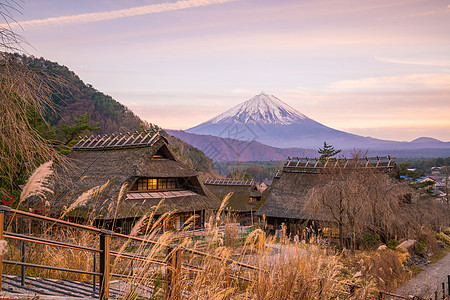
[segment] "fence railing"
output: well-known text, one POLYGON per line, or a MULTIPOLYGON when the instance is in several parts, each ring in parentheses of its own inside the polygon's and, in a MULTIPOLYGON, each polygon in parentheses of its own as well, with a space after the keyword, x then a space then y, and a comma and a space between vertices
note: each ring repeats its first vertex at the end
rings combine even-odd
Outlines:
MULTIPOLYGON (((21 267, 21 283, 24 284, 25 274, 25 268, 29 267, 82 274, 92 276, 93 280, 93 291, 96 292, 96 277, 99 276, 99 299, 109 299, 110 280, 112 277, 125 278, 130 277, 130 274, 116 274, 111 272, 111 257, 117 257, 162 266, 166 268, 166 277, 167 287, 166 296, 169 296, 182 269, 194 272, 202 272, 203 270, 199 267, 190 265, 182 261, 181 253, 185 252, 194 255, 222 261, 229 265, 232 265, 256 271, 265 272, 265 270, 251 265, 182 246, 173 244, 163 244, 147 239, 118 233, 111 231, 61 220, 28 212, 12 209, 6 206, 0 206, 0 240, 7 239, 21 241, 22 245, 21 250, 21 261, 4 260, 1 252, 0 255, 0 291, 2 286, 3 264, 17 265, 21 267), (11 221, 18 216, 51 223, 54 225, 66 226, 74 229, 86 231, 98 235, 99 240, 98 248, 83 246, 65 242, 29 235, 5 231, 5 215, 11 215, 11 221), (32 243, 55 247, 63 248, 91 253, 94 255, 92 271, 74 269, 31 263, 25 261, 25 243, 32 243), (160 246, 166 248, 166 255, 164 260, 150 259, 144 256, 134 253, 111 251, 111 238, 116 237, 147 244, 160 246), (97 255, 99 259, 98 271, 96 265, 97 255)), ((239 276, 230 272, 227 277, 244 281, 252 281, 250 279, 239 276)))
MULTIPOLYGON (((25 268, 29 267, 75 273, 92 276, 93 289, 96 293, 96 278, 99 277, 99 299, 109 299, 110 280, 112 277, 121 278, 128 278, 131 274, 124 274, 112 273, 110 259, 115 257, 162 266, 166 268, 166 281, 167 285, 166 298, 173 292, 172 287, 176 286, 176 281, 183 269, 192 272, 203 272, 202 268, 183 262, 181 253, 185 252, 199 256, 222 261, 229 265, 233 265, 259 272, 268 272, 255 266, 175 244, 162 244, 152 240, 118 233, 111 231, 61 220, 28 212, 12 209, 6 206, 0 206, 0 240, 7 239, 21 241, 21 261, 4 260, 0 251, 0 291, 2 286, 3 264, 17 265, 21 267, 21 284, 24 285, 25 275, 25 268), (71 243, 48 239, 31 235, 22 234, 6 231, 4 227, 6 214, 12 214, 11 221, 16 217, 20 216, 89 232, 98 235, 99 241, 97 248, 78 245, 71 243), (29 263, 25 261, 26 243, 31 243, 92 253, 94 257, 91 271, 58 267, 40 264, 29 263), (166 254, 164 260, 153 259, 134 253, 114 251, 110 249, 112 236, 137 242, 161 246, 166 248, 166 254), (97 256, 99 260, 99 266, 97 267, 97 256)), ((383 291, 377 291, 378 299, 409 299, 424 300, 418 296, 407 297, 383 291)), ((347 297, 354 295, 356 290, 363 287, 356 284, 338 281, 342 285, 347 286, 347 289, 334 292, 347 297)), ((434 300, 450 299, 450 275, 448 275, 447 293, 445 287, 445 282, 442 282, 442 289, 434 293, 434 300)), ((234 274, 230 271, 227 276, 231 279, 248 282, 253 280, 234 274)), ((318 280, 326 280, 319 277, 318 280)))

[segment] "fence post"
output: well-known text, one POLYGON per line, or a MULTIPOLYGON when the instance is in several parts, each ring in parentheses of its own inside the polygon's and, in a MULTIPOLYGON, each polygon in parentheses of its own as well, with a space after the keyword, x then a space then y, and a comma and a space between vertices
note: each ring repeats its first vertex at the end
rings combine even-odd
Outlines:
POLYGON ((447 277, 448 285, 447 283, 448 290, 448 294, 450 297, 450 275, 448 275, 447 277))
POLYGON ((181 250, 177 248, 175 249, 169 246, 167 249, 168 253, 168 261, 167 272, 168 278, 167 299, 178 299, 178 290, 177 285, 181 271, 181 250))
MULTIPOLYGON (((21 251, 21 256, 22 254, 21 261, 24 262, 25 262, 26 244, 25 243, 27 242, 23 241, 22 240, 21 251)), ((25 267, 23 264, 21 267, 21 286, 25 286, 25 267)))
POLYGON ((383 291, 379 291, 378 298, 378 300, 383 300, 384 299, 384 295, 383 291))
POLYGON ((110 247, 111 237, 114 232, 107 230, 103 230, 100 234, 100 250, 102 251, 100 254, 100 284, 99 299, 108 299, 109 297, 110 270, 110 247))
MULTIPOLYGON (((96 265, 96 253, 93 253, 93 270, 95 273, 97 268, 96 265)), ((93 283, 92 281, 93 287, 93 291, 95 294, 96 288, 96 275, 93 275, 93 283)))
POLYGON ((446 298, 446 296, 445 293, 446 295, 445 290, 445 282, 442 282, 442 299, 445 300, 446 298))
MULTIPOLYGON (((7 206, 1 205, 0 208, 0 242, 4 241, 3 240, 4 222, 4 216, 5 212, 7 212, 11 210, 11 208, 7 206)), ((0 292, 2 288, 2 284, 3 266, 3 248, 2 250, 0 246, 0 292)), ((5 246, 4 244, 1 246, 5 246)))

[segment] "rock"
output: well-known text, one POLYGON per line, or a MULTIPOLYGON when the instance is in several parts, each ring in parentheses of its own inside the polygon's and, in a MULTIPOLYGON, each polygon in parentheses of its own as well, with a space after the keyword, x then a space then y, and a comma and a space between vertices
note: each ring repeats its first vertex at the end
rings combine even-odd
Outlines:
POLYGON ((383 251, 387 250, 387 246, 386 245, 383 245, 379 246, 377 250, 382 251, 383 251))
POLYGON ((398 244, 397 248, 401 248, 405 249, 409 251, 409 249, 413 247, 416 243, 416 240, 410 239, 408 240, 407 240, 403 242, 399 245, 398 244))

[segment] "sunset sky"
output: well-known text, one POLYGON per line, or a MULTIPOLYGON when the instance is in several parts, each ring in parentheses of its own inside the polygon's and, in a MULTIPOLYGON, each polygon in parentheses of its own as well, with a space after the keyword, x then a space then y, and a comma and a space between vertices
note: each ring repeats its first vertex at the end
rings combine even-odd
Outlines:
POLYGON ((194 126, 261 92, 274 95, 309 117, 330 127, 361 135, 394 140, 411 140, 425 135, 450 142, 450 0, 380 0, 376 1, 346 0, 214 0, 159 1, 129 0, 116 1, 98 0, 23 0, 21 14, 12 12, 21 27, 16 26, 9 20, 13 30, 23 35, 32 46, 25 46, 29 54, 55 61, 70 68, 84 81, 129 107, 140 117, 165 128, 184 129, 194 126))

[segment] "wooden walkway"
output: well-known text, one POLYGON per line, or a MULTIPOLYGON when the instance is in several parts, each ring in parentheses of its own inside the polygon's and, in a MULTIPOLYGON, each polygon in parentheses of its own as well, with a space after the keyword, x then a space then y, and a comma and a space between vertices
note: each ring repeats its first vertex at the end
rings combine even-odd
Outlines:
MULTIPOLYGON (((99 299, 99 284, 96 285, 96 290, 94 293, 92 282, 83 282, 59 279, 53 279, 37 277, 26 277, 24 286, 21 285, 21 280, 20 276, 7 275, 3 275, 3 281, 2 290, 0 294, 0 298, 29 299, 35 298, 40 300, 51 299, 99 299)), ((123 293, 123 289, 126 285, 125 281, 117 280, 110 280, 110 299, 120 299, 123 293)), ((141 296, 146 296, 150 297, 153 293, 153 286, 140 287, 140 292, 141 296)))

